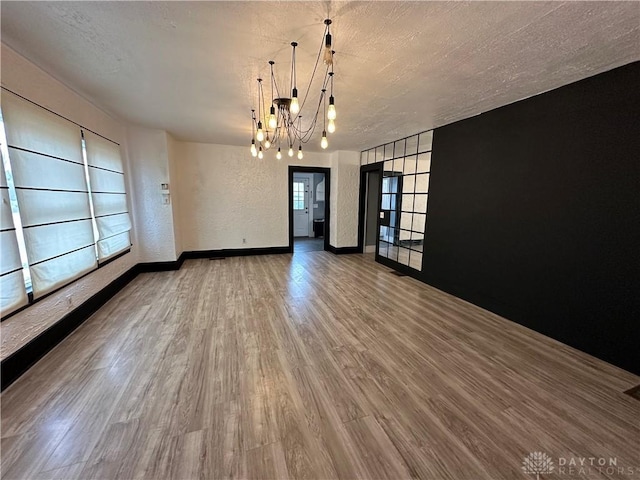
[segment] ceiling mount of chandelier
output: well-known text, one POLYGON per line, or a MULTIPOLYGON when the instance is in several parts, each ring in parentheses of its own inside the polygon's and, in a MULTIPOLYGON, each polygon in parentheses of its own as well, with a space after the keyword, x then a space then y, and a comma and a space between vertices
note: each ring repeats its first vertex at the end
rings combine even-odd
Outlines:
POLYGON ((274 60, 269 61, 270 69, 271 101, 267 110, 264 96, 263 79, 257 78, 258 88, 257 109, 252 109, 252 130, 251 155, 262 159, 265 151, 277 146, 276 159, 282 159, 281 148, 285 148, 291 158, 294 154, 294 145, 298 144, 298 160, 303 158, 302 146, 311 140, 319 123, 319 115, 322 115, 322 137, 319 145, 325 150, 328 146, 327 132, 334 133, 336 116, 335 99, 333 95, 334 61, 335 52, 332 48, 332 37, 330 31, 331 20, 326 18, 323 39, 304 97, 300 98, 297 86, 296 55, 297 42, 291 42, 292 50, 292 59, 289 90, 281 92, 274 75, 274 60), (321 59, 325 65, 321 91, 317 103, 307 102, 321 59), (302 109, 305 113, 303 126, 302 109), (328 107, 326 95, 329 90, 328 107))

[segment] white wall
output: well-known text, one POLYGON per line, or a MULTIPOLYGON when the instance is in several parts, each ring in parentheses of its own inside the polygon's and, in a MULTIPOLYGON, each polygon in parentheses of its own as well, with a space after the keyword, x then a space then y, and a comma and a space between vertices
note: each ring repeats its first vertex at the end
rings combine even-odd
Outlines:
MULTIPOLYGON (((2 85, 7 88, 108 138, 121 144, 121 150, 128 190, 131 195, 131 179, 129 165, 124 147, 125 137, 123 125, 3 44, 1 48, 2 64, 2 85)), ((65 315, 124 273, 137 263, 137 242, 135 242, 131 252, 5 320, 0 325, 0 358, 5 358, 59 320, 65 315)), ((135 222, 131 237, 136 239, 135 222)), ((131 196, 129 198, 131 212, 132 208, 131 196)))
POLYGON ((178 143, 179 166, 178 170, 179 222, 183 246, 185 251, 270 247, 287 246, 289 241, 288 232, 288 165, 330 167, 330 158, 327 154, 307 152, 302 160, 286 156, 280 161, 276 160, 273 152, 267 152, 264 159, 260 160, 251 156, 248 148, 243 147, 196 143, 178 143))
POLYGON ((182 231, 179 227, 179 221, 181 197, 178 194, 178 189, 177 180, 179 176, 179 170, 181 161, 179 144, 171 135, 167 135, 168 157, 169 170, 170 192, 174 237, 176 259, 184 251, 182 239, 182 231))
POLYGON ((360 156, 358 152, 348 151, 338 151, 331 154, 331 219, 330 244, 336 247, 350 247, 357 246, 358 238, 359 183, 360 179, 360 156), (335 216, 333 212, 338 212, 335 216))
POLYGON ((170 176, 168 136, 164 130, 157 130, 138 127, 128 127, 127 132, 127 144, 128 154, 131 164, 133 187, 132 195, 136 206, 135 215, 136 230, 139 240, 139 261, 143 263, 148 262, 156 262, 173 261, 177 259, 174 229, 172 204, 175 200, 176 195, 174 186, 170 176), (163 204, 163 197, 161 187, 161 183, 170 183, 171 204, 163 204))

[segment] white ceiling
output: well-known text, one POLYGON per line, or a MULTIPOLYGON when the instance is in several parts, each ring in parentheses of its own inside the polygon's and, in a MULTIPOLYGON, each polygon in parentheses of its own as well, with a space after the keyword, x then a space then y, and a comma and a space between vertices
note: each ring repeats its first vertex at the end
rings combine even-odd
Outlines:
MULTIPOLYGON (((336 133, 330 139, 330 149, 358 150, 465 118, 640 59, 640 2, 358 2, 15 2, 2 0, 2 41, 105 110, 128 122, 166 130, 181 140, 247 146, 251 137, 249 120, 258 76, 268 78, 268 60, 275 60, 281 85, 288 85, 291 41, 298 41, 298 87, 307 80, 319 49, 326 16, 333 19, 332 31, 336 53, 335 97, 338 114, 336 133)), ((316 139, 308 148, 318 150, 316 139)))

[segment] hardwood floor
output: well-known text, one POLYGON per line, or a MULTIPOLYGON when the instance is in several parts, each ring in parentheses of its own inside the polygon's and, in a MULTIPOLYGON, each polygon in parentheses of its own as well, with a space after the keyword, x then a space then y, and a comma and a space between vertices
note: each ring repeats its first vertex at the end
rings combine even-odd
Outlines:
POLYGON ((531 452, 545 452, 553 458, 557 469, 543 478, 640 478, 640 469, 622 472, 590 470, 575 475, 560 472, 559 458, 616 458, 617 467, 640 468, 640 402, 623 392, 640 383, 640 378, 411 279, 390 274, 388 269, 361 255, 303 254, 186 261, 180 271, 142 274, 2 394, 2 479, 216 479, 220 478, 399 479, 496 479, 537 478, 522 471, 523 458, 531 452))

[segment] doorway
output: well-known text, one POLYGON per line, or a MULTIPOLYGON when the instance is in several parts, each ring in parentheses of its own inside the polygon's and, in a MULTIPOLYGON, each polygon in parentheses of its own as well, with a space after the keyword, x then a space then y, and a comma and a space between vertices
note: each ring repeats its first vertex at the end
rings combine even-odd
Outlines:
POLYGON ((381 193, 382 183, 382 165, 379 164, 361 166, 360 193, 359 226, 359 235, 358 244, 360 253, 375 253, 377 248, 379 236, 379 231, 383 228, 381 225, 384 221, 381 216, 381 207, 382 197, 381 193))
POLYGON ((380 174, 376 171, 371 172, 366 172, 366 193, 364 235, 364 253, 375 253, 377 241, 378 221, 379 216, 378 213, 380 202, 380 174))
POLYGON ((329 250, 329 221, 330 217, 329 204, 330 168, 289 166, 289 249, 295 253, 329 250))

